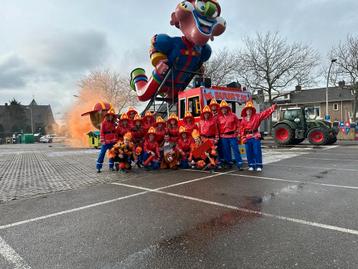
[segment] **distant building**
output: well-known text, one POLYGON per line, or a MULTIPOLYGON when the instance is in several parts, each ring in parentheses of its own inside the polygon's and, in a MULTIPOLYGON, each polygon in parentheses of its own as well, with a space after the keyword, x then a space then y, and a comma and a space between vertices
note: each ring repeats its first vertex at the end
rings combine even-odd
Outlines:
POLYGON ((5 105, 0 105, 0 137, 5 137, 10 136, 14 133, 41 133, 43 134, 52 133, 56 130, 57 126, 56 122, 55 122, 51 107, 50 105, 38 105, 34 99, 29 105, 22 105, 15 100, 14 100, 9 103, 5 103, 5 105))
MULTIPOLYGON (((326 113, 326 88, 304 89, 297 87, 296 90, 289 93, 284 97, 277 98, 277 102, 280 107, 285 108, 299 106, 305 106, 308 114, 311 117, 317 117, 323 119, 326 113)), ((328 112, 330 116, 332 121, 346 121, 352 118, 353 114, 353 108, 354 96, 349 88, 333 87, 329 87, 328 92, 328 112)))

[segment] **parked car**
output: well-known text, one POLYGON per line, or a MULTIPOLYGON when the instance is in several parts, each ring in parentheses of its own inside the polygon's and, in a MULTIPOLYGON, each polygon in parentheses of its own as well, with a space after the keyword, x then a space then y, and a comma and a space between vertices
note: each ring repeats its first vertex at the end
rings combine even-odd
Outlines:
POLYGON ((53 142, 53 138, 49 135, 45 135, 45 136, 40 137, 40 143, 51 143, 53 142))

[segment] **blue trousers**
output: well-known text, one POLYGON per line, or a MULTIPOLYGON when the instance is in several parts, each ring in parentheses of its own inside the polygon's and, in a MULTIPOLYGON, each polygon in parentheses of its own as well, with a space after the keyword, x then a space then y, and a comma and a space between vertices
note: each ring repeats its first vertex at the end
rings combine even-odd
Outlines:
POLYGON ((220 139, 221 143, 222 144, 220 144, 225 163, 231 164, 232 162, 232 151, 233 151, 237 167, 240 169, 243 163, 240 152, 238 146, 238 142, 237 138, 222 138, 220 139))
POLYGON ((218 143, 217 147, 218 145, 218 157, 219 163, 224 162, 224 157, 223 150, 222 139, 219 139, 218 143))
MULTIPOLYGON (((102 145, 100 151, 97 161, 96 168, 97 170, 102 169, 104 158, 107 150, 109 150, 113 147, 114 143, 109 143, 111 144, 106 144, 102 145)), ((113 168, 114 166, 114 161, 113 159, 109 159, 109 168, 113 168)))
MULTIPOLYGON (((150 163, 151 164, 143 167, 151 169, 156 170, 160 168, 160 163, 157 161, 153 161, 150 163)), ((143 155, 143 162, 145 162, 150 156, 151 155, 147 152, 144 152, 143 155)))
POLYGON ((263 167, 262 160, 261 142, 259 139, 251 138, 246 142, 245 146, 248 163, 248 166, 254 168, 261 168, 263 167))

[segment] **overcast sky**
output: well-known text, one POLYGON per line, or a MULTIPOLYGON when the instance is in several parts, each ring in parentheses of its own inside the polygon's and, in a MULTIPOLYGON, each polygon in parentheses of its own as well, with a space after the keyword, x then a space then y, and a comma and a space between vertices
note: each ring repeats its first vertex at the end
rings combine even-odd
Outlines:
MULTIPOLYGON (((51 104, 56 118, 60 117, 63 109, 71 103, 77 91, 76 82, 90 70, 101 68, 112 68, 127 75, 132 68, 140 66, 149 67, 148 49, 150 44, 150 38, 157 33, 167 33, 171 35, 180 35, 180 31, 169 25, 170 16, 179 1, 171 0, 134 1, 126 0, 0 0, 0 103, 5 103, 14 97, 24 104, 28 104, 34 95, 39 104, 51 104)), ((241 46, 243 36, 254 36, 256 32, 277 31, 290 41, 300 41, 317 49, 324 59, 330 48, 346 38, 347 34, 357 34, 358 24, 358 0, 249 0, 221 0, 222 16, 227 20, 227 31, 211 43, 213 50, 223 47, 233 48, 241 46)))

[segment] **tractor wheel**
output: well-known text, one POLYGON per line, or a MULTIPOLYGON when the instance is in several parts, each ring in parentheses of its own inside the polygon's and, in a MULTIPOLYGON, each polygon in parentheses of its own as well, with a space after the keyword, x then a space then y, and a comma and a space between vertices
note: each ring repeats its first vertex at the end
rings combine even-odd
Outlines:
POLYGON ((308 139, 311 144, 316 145, 326 145, 329 139, 329 134, 327 129, 325 128, 318 127, 310 130, 308 134, 308 139))
POLYGON ((278 124, 274 129, 274 139, 277 145, 288 145, 293 144, 294 136, 294 131, 286 124, 278 124))
POLYGON ((299 138, 301 139, 296 138, 294 139, 293 140, 292 144, 297 145, 301 143, 306 139, 304 138, 299 138))

